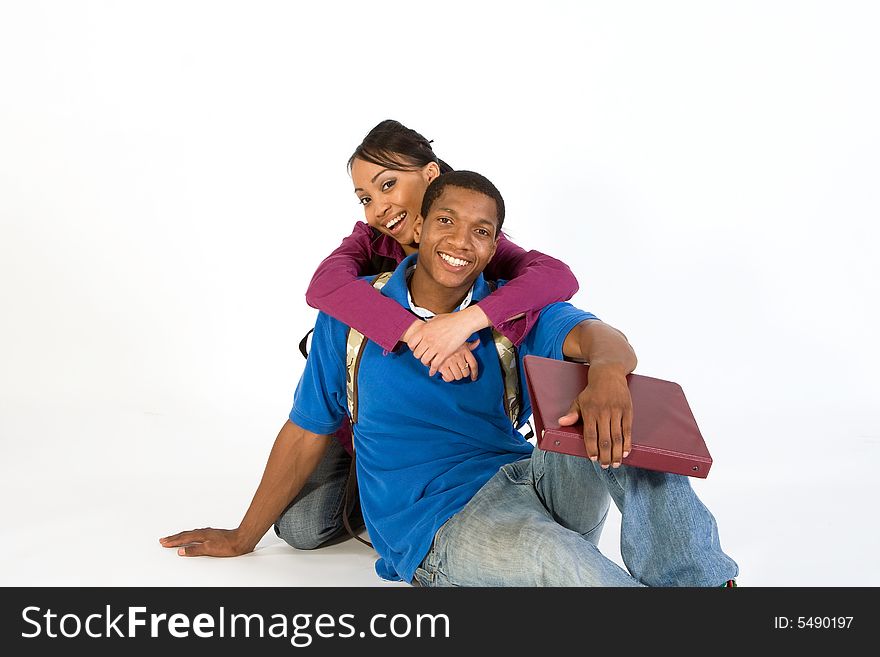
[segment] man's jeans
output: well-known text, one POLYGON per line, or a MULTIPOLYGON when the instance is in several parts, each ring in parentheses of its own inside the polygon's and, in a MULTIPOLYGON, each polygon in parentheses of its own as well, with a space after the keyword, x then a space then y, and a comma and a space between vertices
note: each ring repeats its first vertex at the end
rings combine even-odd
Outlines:
POLYGON ((624 466, 605 469, 588 459, 535 449, 531 456, 501 468, 464 507, 437 530, 432 548, 414 575, 421 586, 717 586, 738 575, 738 565, 721 550, 715 519, 695 494, 687 477, 624 466), (621 555, 629 573, 601 553, 597 546, 609 507, 609 494, 621 512, 621 555))
MULTIPOLYGON (((310 476, 300 492, 274 525, 275 533, 294 548, 306 550, 317 548, 347 533, 343 521, 345 488, 352 458, 337 440, 331 440, 324 457, 310 476)), ((353 514, 349 520, 354 532, 363 527, 364 523, 360 510, 359 498, 355 494, 353 514)))

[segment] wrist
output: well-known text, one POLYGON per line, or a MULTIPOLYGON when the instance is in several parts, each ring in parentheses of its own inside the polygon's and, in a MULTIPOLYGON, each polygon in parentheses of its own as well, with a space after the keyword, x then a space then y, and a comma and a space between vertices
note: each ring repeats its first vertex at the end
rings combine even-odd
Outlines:
POLYGON ((418 327, 423 323, 421 319, 415 319, 410 325, 403 334, 400 339, 400 341, 407 343, 409 342, 418 327))
POLYGON ((599 362, 589 362, 589 378, 609 376, 617 376, 625 378, 632 370, 625 361, 599 361, 599 362))
POLYGON ((488 327, 491 326, 491 322, 486 314, 477 304, 467 307, 462 313, 467 315, 468 326, 471 330, 471 334, 488 327))
POLYGON ((258 537, 253 537, 253 532, 248 532, 240 526, 233 530, 230 542, 238 554, 246 554, 253 551, 262 536, 258 537))

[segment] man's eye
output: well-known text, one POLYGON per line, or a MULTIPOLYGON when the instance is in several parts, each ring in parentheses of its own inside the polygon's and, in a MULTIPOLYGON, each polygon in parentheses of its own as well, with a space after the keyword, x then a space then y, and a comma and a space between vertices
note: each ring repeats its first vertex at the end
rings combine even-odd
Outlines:
POLYGON ((451 219, 448 217, 442 216, 440 216, 436 218, 440 223, 444 223, 446 224, 451 223, 451 219))
POLYGON ((386 191, 393 187, 396 182, 396 180, 395 179, 391 179, 384 182, 381 187, 382 191, 386 191))
POLYGON ((363 197, 358 199, 359 204, 363 205, 363 206, 367 205, 370 201, 370 197, 363 197))
POLYGON ((477 229, 477 233, 482 236, 489 236, 489 234, 487 230, 485 229, 477 229))

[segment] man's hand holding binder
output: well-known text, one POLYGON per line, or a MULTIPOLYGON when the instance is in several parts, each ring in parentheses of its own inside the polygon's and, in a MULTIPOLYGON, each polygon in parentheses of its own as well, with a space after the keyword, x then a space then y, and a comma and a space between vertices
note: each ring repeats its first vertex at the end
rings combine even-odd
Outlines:
POLYGON ((603 468, 619 466, 624 458, 628 457, 632 447, 632 429, 633 407, 625 371, 618 365, 595 364, 589 368, 588 384, 572 402, 566 414, 558 419, 559 426, 576 426, 582 422, 586 454, 593 461, 598 461, 603 468))
POLYGON ((712 460, 681 387, 673 382, 635 374, 623 374, 622 370, 597 364, 587 364, 526 355, 523 362, 534 419, 537 446, 542 449, 598 460, 603 467, 618 464, 702 478, 708 475, 712 460))
MULTIPOLYGON (((583 321, 566 335, 562 351, 567 359, 590 363, 594 366, 588 381, 585 376, 577 390, 566 390, 567 398, 561 408, 553 407, 553 417, 547 416, 555 425, 570 428, 572 433, 583 433, 579 452, 598 462, 605 468, 611 465, 618 467, 631 447, 632 403, 625 378, 637 367, 637 356, 622 331, 599 320, 583 321)), ((533 411, 537 405, 530 389, 533 411)), ((524 362, 527 382, 529 374, 524 362)), ((539 414, 533 412, 537 423, 539 414)))

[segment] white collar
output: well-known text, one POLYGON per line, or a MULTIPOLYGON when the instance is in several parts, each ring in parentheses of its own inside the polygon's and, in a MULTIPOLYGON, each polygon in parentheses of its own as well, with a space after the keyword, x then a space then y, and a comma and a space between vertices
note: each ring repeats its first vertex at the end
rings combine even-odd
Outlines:
MULTIPOLYGON (((406 270, 405 274, 407 282, 407 299, 411 310, 419 317, 425 319, 430 319, 434 317, 435 313, 427 309, 417 306, 413 301, 409 288, 409 283, 417 264, 413 264, 406 270)), ((471 302, 474 289, 474 286, 472 286, 465 298, 458 308, 458 310, 463 310, 468 307, 471 302)))

